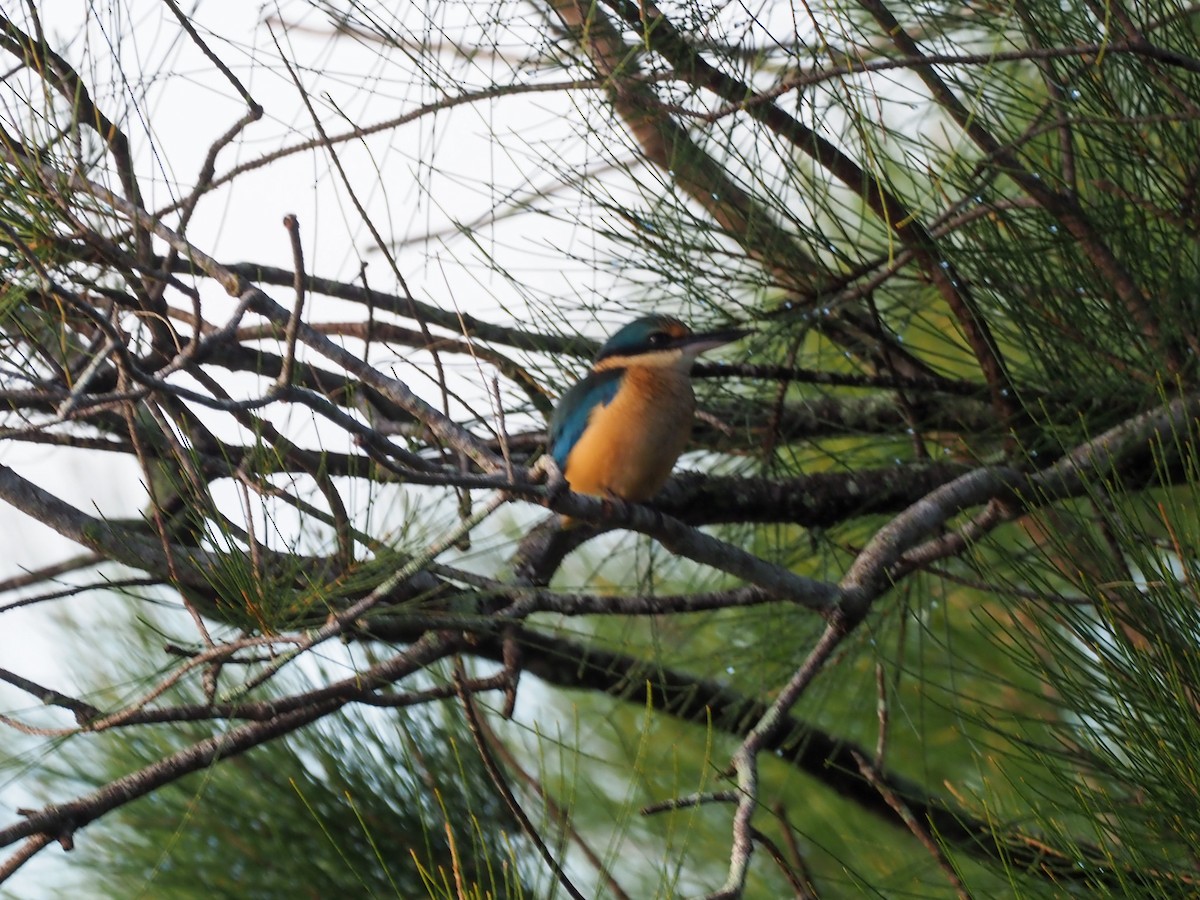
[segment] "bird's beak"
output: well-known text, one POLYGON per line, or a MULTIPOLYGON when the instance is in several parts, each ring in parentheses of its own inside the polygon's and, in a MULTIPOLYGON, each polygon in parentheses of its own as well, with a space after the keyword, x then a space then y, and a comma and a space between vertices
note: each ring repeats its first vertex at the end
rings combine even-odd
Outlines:
POLYGON ((751 329, 733 328, 691 334, 679 340, 678 347, 688 354, 695 356, 740 339, 752 333, 751 329))

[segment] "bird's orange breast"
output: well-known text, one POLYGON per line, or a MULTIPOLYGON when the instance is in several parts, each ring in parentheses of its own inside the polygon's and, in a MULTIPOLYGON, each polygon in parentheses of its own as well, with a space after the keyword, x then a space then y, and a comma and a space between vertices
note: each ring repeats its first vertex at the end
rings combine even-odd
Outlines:
POLYGON ((572 490, 601 497, 612 496, 640 503, 653 496, 664 484, 688 441, 694 416, 695 400, 687 374, 670 369, 629 367, 623 376, 621 386, 611 402, 592 411, 586 428, 568 456, 564 474, 572 490))

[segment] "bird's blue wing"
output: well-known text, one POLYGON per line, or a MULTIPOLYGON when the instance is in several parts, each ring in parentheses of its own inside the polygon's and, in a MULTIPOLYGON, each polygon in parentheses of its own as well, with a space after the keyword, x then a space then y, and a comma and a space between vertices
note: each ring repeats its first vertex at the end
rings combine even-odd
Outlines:
POLYGON ((618 391, 624 373, 623 369, 610 369, 590 374, 570 388, 561 398, 552 415, 549 428, 549 445, 550 453, 561 470, 565 471, 567 458, 586 428, 593 409, 610 403, 618 391))

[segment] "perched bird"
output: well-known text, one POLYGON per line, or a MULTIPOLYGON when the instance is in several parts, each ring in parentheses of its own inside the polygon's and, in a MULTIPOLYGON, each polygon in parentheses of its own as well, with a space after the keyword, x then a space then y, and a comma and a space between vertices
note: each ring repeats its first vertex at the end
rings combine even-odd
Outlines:
POLYGON ((661 314, 637 319, 618 330, 599 350, 590 373, 564 393, 552 415, 549 432, 550 452, 572 491, 642 503, 662 488, 689 439, 696 405, 689 374, 697 355, 743 337, 747 332, 736 328, 697 334, 677 319, 661 314))

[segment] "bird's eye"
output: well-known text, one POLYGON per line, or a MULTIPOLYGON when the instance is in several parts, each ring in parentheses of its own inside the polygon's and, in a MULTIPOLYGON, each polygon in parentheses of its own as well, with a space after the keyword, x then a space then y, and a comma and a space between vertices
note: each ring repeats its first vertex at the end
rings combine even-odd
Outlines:
POLYGON ((669 342, 670 337, 667 333, 659 331, 660 332, 654 332, 648 337, 648 342, 651 347, 663 347, 669 342))

